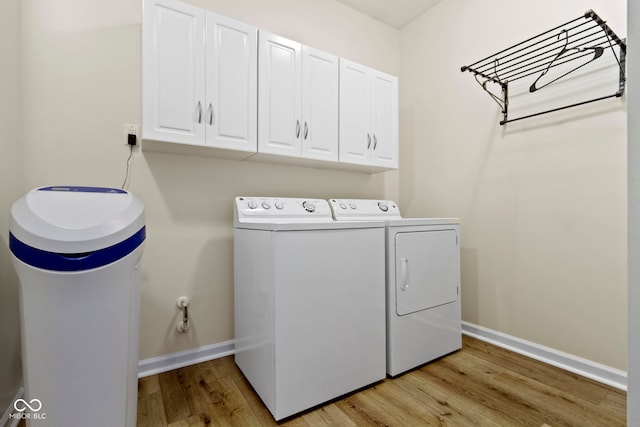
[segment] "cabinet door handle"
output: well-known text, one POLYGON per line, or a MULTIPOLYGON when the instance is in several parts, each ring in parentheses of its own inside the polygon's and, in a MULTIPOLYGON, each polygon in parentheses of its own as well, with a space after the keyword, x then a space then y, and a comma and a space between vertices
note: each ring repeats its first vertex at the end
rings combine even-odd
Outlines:
POLYGON ((296 138, 299 138, 300 134, 300 122, 298 119, 296 122, 296 138))
POLYGON ((198 118, 197 123, 200 124, 202 123, 202 104, 199 100, 197 106, 198 114, 198 118))
POLYGON ((367 133, 367 149, 369 149, 371 145, 371 138, 369 133, 367 133))
POLYGON ((209 117, 209 124, 210 126, 214 124, 214 120, 215 120, 214 116, 214 112, 213 107, 211 102, 210 101, 208 109, 209 117))
POLYGON ((377 146, 377 138, 375 134, 374 133, 373 138, 374 141, 373 150, 375 150, 377 146))
POLYGON ((402 291, 406 291, 409 286, 410 282, 409 272, 408 259, 406 258, 401 258, 400 269, 400 288, 402 291))
POLYGON ((306 140, 308 136, 308 126, 306 121, 305 120, 304 127, 304 139, 306 140))

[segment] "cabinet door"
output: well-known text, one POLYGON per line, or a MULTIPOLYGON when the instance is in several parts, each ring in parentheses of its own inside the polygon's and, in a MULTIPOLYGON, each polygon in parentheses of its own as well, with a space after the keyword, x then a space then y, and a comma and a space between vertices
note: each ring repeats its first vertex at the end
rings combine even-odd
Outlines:
POLYGON ((340 62, 339 137, 339 162, 362 164, 370 164, 372 138, 371 133, 371 85, 369 68, 340 58, 340 62))
POLYGON ((206 112, 205 116, 206 144, 211 146, 244 151, 257 151, 257 28, 207 11, 206 18, 206 112))
POLYGON ((205 16, 203 10, 174 0, 145 0, 143 17, 142 78, 142 137, 146 139, 195 144, 204 144, 204 34, 205 16))
POLYGON ((339 68, 338 57, 303 45, 302 50, 303 61, 302 66, 302 128, 301 149, 302 157, 331 161, 338 161, 338 124, 339 68))
POLYGON ((373 72, 372 105, 372 135, 373 141, 371 149, 371 165, 398 168, 398 81, 396 77, 378 72, 373 72))
POLYGON ((258 129, 258 152, 291 156, 300 156, 300 142, 302 134, 301 111, 301 44, 266 32, 260 31, 259 36, 258 129))

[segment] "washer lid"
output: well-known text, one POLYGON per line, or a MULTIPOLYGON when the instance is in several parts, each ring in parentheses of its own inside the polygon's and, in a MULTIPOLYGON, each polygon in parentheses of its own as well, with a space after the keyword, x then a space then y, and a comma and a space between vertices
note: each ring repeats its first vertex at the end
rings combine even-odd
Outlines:
POLYGON ((109 247, 125 240, 144 228, 144 207, 141 201, 130 193, 119 189, 99 187, 56 186, 38 188, 31 191, 14 203, 11 210, 11 220, 10 231, 13 236, 24 244, 44 251, 67 254, 85 253, 109 247))

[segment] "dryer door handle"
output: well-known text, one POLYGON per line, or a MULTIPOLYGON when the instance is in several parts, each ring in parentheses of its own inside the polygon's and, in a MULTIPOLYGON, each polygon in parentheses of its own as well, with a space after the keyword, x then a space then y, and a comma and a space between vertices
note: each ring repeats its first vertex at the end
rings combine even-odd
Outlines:
POLYGON ((406 258, 401 258, 400 263, 400 288, 402 291, 406 291, 409 286, 410 282, 408 259, 406 258))

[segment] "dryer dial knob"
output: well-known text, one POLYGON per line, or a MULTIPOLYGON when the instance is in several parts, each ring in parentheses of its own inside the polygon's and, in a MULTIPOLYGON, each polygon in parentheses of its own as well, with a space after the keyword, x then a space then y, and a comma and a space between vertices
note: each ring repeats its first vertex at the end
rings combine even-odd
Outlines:
POLYGON ((270 209, 271 207, 270 203, 266 201, 264 201, 262 202, 262 206, 266 211, 266 209, 270 209))
POLYGON ((349 202, 349 207, 352 209, 356 209, 357 207, 355 203, 351 202, 350 204, 349 202))
POLYGON ((250 200, 248 203, 249 210, 250 209, 256 209, 258 205, 257 204, 254 200, 250 200))
POLYGON ((347 209, 347 205, 343 202, 342 201, 339 205, 340 208, 344 210, 347 209))
POLYGON ((315 212, 316 207, 314 203, 313 202, 305 201, 304 201, 302 205, 304 209, 308 212, 315 212))
POLYGON ((379 209, 383 212, 387 212, 389 208, 387 204, 383 202, 378 202, 378 205, 379 209))
POLYGON ((284 206, 283 202, 275 202, 275 205, 276 209, 280 210, 284 208, 284 206))

